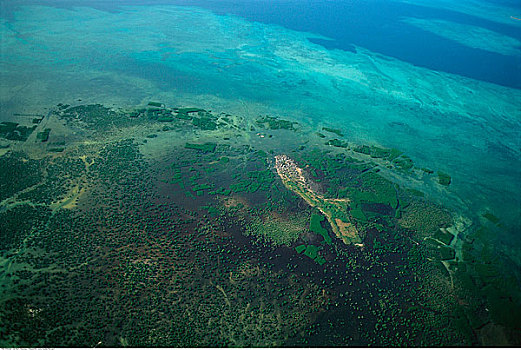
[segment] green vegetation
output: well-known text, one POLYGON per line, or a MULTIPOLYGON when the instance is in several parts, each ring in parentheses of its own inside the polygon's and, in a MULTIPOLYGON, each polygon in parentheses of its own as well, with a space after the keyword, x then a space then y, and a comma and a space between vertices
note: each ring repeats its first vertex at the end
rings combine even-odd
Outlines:
POLYGON ((244 192, 249 193, 253 193, 259 190, 263 191, 267 191, 271 186, 274 180, 274 177, 272 172, 268 170, 263 170, 261 171, 251 171, 247 173, 245 178, 241 178, 241 180, 237 182, 230 185, 230 190, 235 193, 244 192))
POLYGON ((193 118, 193 116, 186 113, 180 113, 180 112, 176 114, 176 118, 183 120, 192 120, 193 118))
POLYGON ((407 207, 403 209, 401 217, 399 221, 400 225, 405 228, 411 229, 425 237, 434 235, 441 234, 440 227, 447 227, 453 224, 453 218, 447 210, 421 199, 416 199, 411 201, 407 207))
POLYGON ((350 213, 352 217, 358 221, 359 221, 363 222, 367 220, 367 217, 359 206, 355 204, 350 210, 350 213))
POLYGON ((1 201, 37 184, 42 180, 42 172, 40 167, 41 165, 39 161, 28 159, 25 153, 19 153, 10 152, 0 157, 0 201, 1 201))
POLYGON ((85 169, 85 165, 82 160, 74 157, 68 158, 63 159, 53 160, 48 160, 41 165, 41 170, 46 173, 46 177, 35 186, 18 195, 18 200, 28 200, 33 203, 46 204, 50 204, 65 199, 70 189, 74 187, 76 178, 83 176, 85 169))
POLYGON ((62 109, 57 115, 69 123, 76 125, 81 128, 87 128, 87 130, 94 132, 105 132, 115 127, 118 128, 131 126, 141 122, 138 118, 131 118, 127 113, 116 111, 99 104, 94 104, 90 105, 83 105, 62 109))
POLYGON ((398 208, 398 202, 396 190, 393 183, 387 180, 378 174, 371 172, 366 172, 361 177, 364 190, 352 190, 350 197, 355 204, 356 207, 363 203, 380 203, 388 205, 394 209, 398 208))
POLYGON ((230 190, 235 193, 246 192, 253 193, 257 191, 259 189, 260 185, 257 183, 247 179, 248 180, 243 180, 237 183, 231 184, 230 186, 230 190))
POLYGON ((185 143, 185 148, 190 149, 192 149, 200 151, 204 153, 214 153, 217 145, 216 143, 206 142, 208 143, 200 144, 185 143))
POLYGON ((33 231, 33 227, 38 227, 44 224, 49 214, 48 210, 42 208, 34 207, 27 205, 21 205, 11 209, 0 213, 0 232, 2 232, 2 238, 0 241, 0 252, 12 249, 20 249, 23 242, 31 233, 33 231))
POLYGON ((275 130, 283 129, 287 130, 296 131, 294 124, 295 125, 299 123, 295 122, 292 122, 287 120, 276 118, 278 117, 265 116, 263 117, 261 116, 255 120, 256 124, 261 127, 268 129, 275 130))
POLYGON ((333 133, 339 136, 340 137, 344 137, 344 136, 340 129, 331 128, 327 127, 323 127, 322 130, 332 133, 333 133))
POLYGON ((306 250, 306 245, 300 245, 296 247, 295 248, 296 252, 299 254, 306 250))
POLYGON ((316 258, 318 255, 318 247, 314 245, 308 245, 303 253, 307 256, 312 259, 316 259, 316 258))
POLYGON ((318 247, 314 245, 300 245, 296 247, 295 248, 295 249, 298 254, 302 254, 308 257, 313 260, 318 264, 320 265, 324 265, 326 261, 324 257, 320 255, 319 247, 318 247))
POLYGON ((364 154, 369 155, 373 158, 388 158, 391 154, 391 150, 385 149, 379 147, 363 145, 353 148, 353 151, 364 154))
POLYGON ((197 185, 192 188, 192 191, 196 192, 199 191, 210 189, 214 187, 213 185, 209 184, 200 184, 202 185, 197 185))
POLYGON ((159 122, 170 122, 174 121, 174 118, 171 116, 165 116, 161 115, 163 116, 159 116, 157 120, 159 122))
POLYGON ((434 238, 440 241, 446 245, 450 245, 453 239, 454 239, 454 235, 453 235, 449 232, 445 230, 438 230, 434 236, 434 238))
POLYGON ((223 187, 220 188, 214 191, 209 191, 209 194, 211 195, 220 194, 218 195, 223 195, 227 196, 231 194, 232 191, 223 187))
POLYGON ((197 108, 189 107, 187 108, 178 108, 177 111, 180 114, 188 114, 192 113, 205 112, 205 111, 206 110, 197 108))
POLYGON ((441 260, 451 260, 455 258, 455 250, 449 247, 441 246, 440 248, 439 246, 440 257, 441 255, 441 260))
POLYGON ((322 236, 327 244, 331 244, 332 240, 327 231, 327 230, 322 227, 322 222, 326 221, 325 220, 325 217, 319 214, 314 213, 311 215, 310 224, 310 228, 309 226, 310 231, 322 236))
MULTIPOLYGON (((375 146, 367 145, 361 145, 353 148, 353 151, 359 153, 363 154, 368 155, 372 158, 381 158, 390 161, 394 160, 404 153, 393 148, 392 149, 388 149, 375 146)), ((404 156, 406 158, 395 161, 397 162, 394 164, 401 168, 406 167, 405 171, 410 168, 407 160, 408 157, 404 156)))
POLYGON ((412 160, 407 156, 405 155, 400 155, 402 156, 396 158, 393 160, 393 164, 399 169, 405 171, 406 171, 410 170, 413 166, 414 165, 412 160))
POLYGON ((518 317, 521 313, 521 306, 520 302, 516 303, 509 299, 498 295, 496 293, 492 294, 490 289, 486 292, 488 302, 491 312, 491 318, 496 322, 501 325, 511 328, 521 328, 521 319, 518 317))
POLYGON ((341 148, 346 148, 348 147, 348 143, 344 141, 336 139, 333 139, 328 141, 324 144, 328 145, 341 148))
POLYGON ((438 174, 438 181, 441 185, 446 186, 447 186, 451 183, 451 179, 450 175, 447 174, 443 172, 439 171, 438 174))
POLYGON ((34 130, 37 126, 35 125, 31 127, 21 126, 17 123, 11 122, 0 122, 0 137, 10 140, 21 141, 26 141, 29 136, 34 130))
POLYGON ((42 142, 44 142, 48 141, 49 137, 49 136, 51 129, 47 128, 43 130, 45 131, 39 132, 37 134, 36 138, 42 142))
POLYGON ((406 189, 407 192, 412 195, 416 197, 423 197, 426 195, 423 192, 415 189, 406 189))
POLYGON ((212 118, 207 115, 200 118, 193 117, 192 122, 194 126, 203 130, 216 130, 217 128, 217 124, 212 118))
MULTIPOLYGON (((170 109, 155 101, 144 108, 121 111, 97 105, 72 107, 61 104, 54 113, 89 136, 94 132, 96 142, 81 140, 62 143, 22 145, 38 151, 39 160, 30 159, 30 154, 8 152, 0 158, 0 195, 4 201, 0 207, 1 259, 5 268, 1 273, 0 324, 3 345, 19 347, 94 346, 171 347, 344 347, 354 345, 395 347, 478 346, 498 335, 509 344, 517 344, 521 295, 516 271, 495 247, 491 232, 499 228, 489 224, 474 232, 470 227, 457 239, 443 228, 457 226, 450 211, 429 201, 429 195, 407 188, 406 180, 419 174, 402 172, 403 188, 377 172, 386 165, 385 173, 399 170, 410 161, 398 151, 372 146, 350 146, 364 162, 347 156, 352 152, 309 143, 289 149, 282 146, 240 142, 251 124, 236 116, 221 114, 217 117, 201 109, 170 109), (215 135, 213 123, 219 128, 234 128, 231 143, 174 143, 158 157, 143 156, 140 150, 150 148, 129 138, 114 142, 112 127, 119 127, 122 135, 130 135, 133 125, 140 124, 140 135, 162 135, 161 142, 179 131, 188 140, 212 140, 215 135), (286 186, 274 167, 274 155, 286 154, 295 161, 306 180, 299 193, 286 186), (356 240, 331 239, 328 227, 356 240), (454 259, 461 243, 461 259, 454 259)), ((259 127, 285 129, 277 118, 267 119, 259 127)), ((500 219, 487 212, 482 217, 497 225, 500 219)), ((302 134, 296 133, 287 136, 302 140, 302 134)))
POLYGON ((281 217, 275 216, 268 212, 257 215, 254 216, 245 231, 245 234, 277 246, 283 245, 285 246, 289 246, 299 239, 306 225, 306 218, 300 215, 291 217, 281 217))

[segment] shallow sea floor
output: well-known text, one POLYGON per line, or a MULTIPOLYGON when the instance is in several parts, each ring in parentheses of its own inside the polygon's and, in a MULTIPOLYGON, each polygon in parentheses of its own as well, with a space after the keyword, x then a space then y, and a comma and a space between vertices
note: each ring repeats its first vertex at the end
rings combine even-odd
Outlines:
MULTIPOLYGON (((190 7, 164 6, 128 6, 110 10, 78 7, 21 6, 1 21, 0 139, 2 247, 0 342, 7 346, 281 346, 355 346, 520 345, 520 281, 520 119, 519 90, 422 68, 357 47, 354 51, 329 50, 311 41, 325 37, 190 7)), ((465 45, 509 54, 517 44, 514 39, 490 45, 455 35, 440 21, 427 23, 409 18, 404 21, 451 38, 465 45)), ((496 38, 498 34, 484 30, 472 32, 496 38)))

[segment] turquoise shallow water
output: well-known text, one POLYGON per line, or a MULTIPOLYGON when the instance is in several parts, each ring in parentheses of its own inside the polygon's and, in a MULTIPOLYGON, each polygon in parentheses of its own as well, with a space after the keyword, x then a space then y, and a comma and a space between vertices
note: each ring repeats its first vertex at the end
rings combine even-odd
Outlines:
MULTIPOLYGON (((434 24, 422 20, 442 16, 444 10, 423 8, 423 15, 399 6, 400 2, 392 2, 393 8, 401 10, 387 18, 393 30, 398 30, 398 23, 415 23, 414 37, 395 37, 396 43, 381 43, 381 38, 363 41, 368 29, 359 23, 349 23, 358 34, 345 42, 327 36, 328 31, 312 32, 318 26, 306 25, 298 26, 299 16, 276 22, 274 8, 270 9, 272 16, 260 16, 262 7, 245 14, 240 8, 203 4, 213 10, 194 7, 161 5, 104 7, 99 3, 80 2, 83 7, 49 7, 40 5, 5 8, 1 25, 1 117, 8 119, 21 110, 35 110, 80 98, 84 101, 121 104, 135 104, 153 98, 174 105, 193 105, 236 112, 249 117, 267 113, 340 127, 349 140, 398 148, 409 154, 418 165, 441 170, 452 175, 453 181, 449 189, 417 183, 418 188, 428 191, 432 197, 475 218, 488 211, 501 218, 503 226, 498 235, 505 245, 519 246, 521 203, 520 169, 521 151, 521 92, 516 88, 518 72, 510 63, 518 51, 519 27, 517 23, 498 22, 496 17, 484 18, 475 14, 451 11, 452 16, 434 24), (425 52, 412 55, 391 47, 419 45, 422 39, 436 41, 434 48, 447 42, 460 56, 444 55, 442 64, 425 61, 425 52), (497 66, 479 73, 476 62, 464 60, 477 51, 487 59, 498 58, 497 66), (448 27, 452 20, 462 25, 463 17, 470 34, 462 37, 448 27), (242 16, 228 15, 228 11, 242 16), (505 80, 505 72, 512 81, 505 80)), ((506 4, 493 7, 509 14, 506 4)))

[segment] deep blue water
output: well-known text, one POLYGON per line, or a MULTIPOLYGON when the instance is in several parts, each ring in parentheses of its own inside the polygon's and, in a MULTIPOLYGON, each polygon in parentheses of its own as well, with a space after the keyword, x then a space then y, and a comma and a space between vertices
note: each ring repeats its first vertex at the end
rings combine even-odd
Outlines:
MULTIPOLYGON (((80 5, 115 11, 121 5, 171 4, 204 7, 218 14, 233 14, 251 21, 280 25, 290 29, 320 34, 334 40, 312 40, 329 49, 333 48, 355 52, 354 45, 422 67, 455 74, 512 88, 521 89, 521 49, 516 56, 508 56, 483 50, 468 47, 400 21, 405 17, 412 17, 425 20, 442 20, 480 27, 521 40, 521 26, 513 20, 512 26, 453 11, 386 0, 195 0, 118 0, 111 1, 99 0, 24 0, 15 0, 9 4, 3 3, 3 7, 27 4, 42 4, 63 7, 68 7, 80 5)), ((519 0, 482 0, 520 9, 513 16, 521 16, 521 4, 519 0)))
POLYGON ((197 0, 188 2, 193 5, 201 6, 222 14, 229 13, 243 17, 249 20, 280 25, 290 29, 321 34, 334 40, 314 40, 329 49, 334 48, 353 52, 353 45, 364 47, 372 51, 423 67, 438 71, 442 71, 518 89, 521 89, 521 51, 514 57, 468 47, 400 21, 405 17, 411 17, 428 20, 442 20, 480 27, 521 40, 521 30, 519 26, 498 23, 452 11, 382 0, 304 1, 284 1, 262 0, 253 1, 239 0, 212 1, 204 0, 197 0))

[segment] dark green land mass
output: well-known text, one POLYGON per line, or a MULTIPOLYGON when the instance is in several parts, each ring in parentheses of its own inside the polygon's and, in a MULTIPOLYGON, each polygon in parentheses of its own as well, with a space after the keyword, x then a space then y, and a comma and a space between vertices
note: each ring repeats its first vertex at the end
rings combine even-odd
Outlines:
POLYGON ((11 122, 0 122, 0 137, 4 138, 8 140, 25 141, 34 130, 36 126, 29 127, 25 126, 21 126, 17 123, 11 122))
POLYGON ((422 187, 412 188, 422 180, 440 191, 450 190, 451 176, 440 171, 417 168, 411 158, 397 150, 374 145, 355 145, 338 129, 307 126, 282 117, 262 116, 254 120, 192 107, 169 107, 158 100, 144 106, 112 108, 101 105, 59 105, 32 129, 4 123, 0 127, 0 138, 9 144, 0 157, 0 262, 0 345, 7 347, 79 347, 160 346, 179 347, 444 346, 521 345, 521 291, 518 272, 494 249, 493 234, 502 224, 493 213, 480 214, 472 225, 455 212, 436 203, 422 187))

